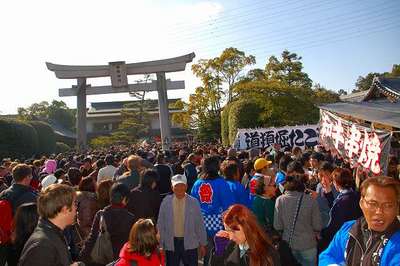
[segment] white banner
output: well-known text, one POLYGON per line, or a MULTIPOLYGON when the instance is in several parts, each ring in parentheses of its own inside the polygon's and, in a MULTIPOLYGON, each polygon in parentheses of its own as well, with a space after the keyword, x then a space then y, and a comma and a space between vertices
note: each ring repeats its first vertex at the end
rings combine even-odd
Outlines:
POLYGON ((236 149, 240 150, 249 149, 254 147, 263 148, 268 148, 272 147, 274 143, 280 144, 282 148, 287 147, 300 147, 303 149, 306 147, 312 147, 318 144, 318 125, 301 125, 299 126, 287 126, 279 128, 267 128, 245 129, 238 129, 235 141, 233 145, 236 149))

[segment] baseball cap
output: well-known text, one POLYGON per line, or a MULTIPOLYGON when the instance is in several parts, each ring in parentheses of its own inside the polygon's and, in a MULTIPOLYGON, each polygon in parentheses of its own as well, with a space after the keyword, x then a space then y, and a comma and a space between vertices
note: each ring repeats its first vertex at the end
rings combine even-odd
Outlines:
POLYGON ((187 180, 185 175, 177 174, 178 175, 174 175, 171 179, 171 183, 173 187, 174 186, 181 183, 186 185, 187 184, 187 180))
POLYGON ((268 161, 264 158, 260 158, 256 160, 254 164, 254 169, 257 170, 255 171, 260 170, 272 164, 272 161, 268 161))

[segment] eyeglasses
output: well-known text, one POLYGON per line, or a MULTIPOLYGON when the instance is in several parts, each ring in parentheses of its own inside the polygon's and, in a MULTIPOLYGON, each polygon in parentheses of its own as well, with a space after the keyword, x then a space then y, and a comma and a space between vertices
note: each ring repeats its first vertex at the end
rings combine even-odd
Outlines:
POLYGON ((378 202, 374 201, 368 201, 364 199, 366 198, 362 198, 362 200, 370 211, 375 212, 379 209, 378 208, 383 212, 389 212, 396 208, 397 207, 397 203, 389 202, 387 202, 380 204, 378 202))

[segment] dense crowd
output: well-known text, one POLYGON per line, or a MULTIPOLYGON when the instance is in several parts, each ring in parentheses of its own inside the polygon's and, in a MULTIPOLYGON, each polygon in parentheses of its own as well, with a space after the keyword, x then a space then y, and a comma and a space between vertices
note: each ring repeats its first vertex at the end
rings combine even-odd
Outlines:
POLYGON ((195 266, 201 260, 204 265, 249 265, 253 266, 276 265, 400 265, 400 224, 398 219, 400 192, 399 174, 396 157, 390 158, 387 176, 372 177, 361 168, 354 169, 319 146, 307 150, 283 148, 276 144, 269 150, 254 148, 246 152, 211 145, 176 145, 169 151, 162 151, 158 145, 142 147, 115 146, 105 150, 93 150, 82 153, 61 154, 23 161, 7 158, 2 159, 0 170, 0 266, 73 265, 186 265, 195 266))

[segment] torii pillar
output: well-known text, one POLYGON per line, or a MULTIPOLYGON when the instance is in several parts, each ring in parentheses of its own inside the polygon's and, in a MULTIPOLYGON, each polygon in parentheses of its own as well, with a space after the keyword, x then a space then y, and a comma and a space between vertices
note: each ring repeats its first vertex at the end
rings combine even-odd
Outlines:
POLYGON ((62 79, 77 79, 77 85, 70 88, 59 89, 59 97, 70 96, 77 96, 77 148, 82 151, 86 149, 87 145, 86 118, 86 95, 93 95, 115 93, 121 93, 137 91, 157 91, 158 95, 160 126, 162 145, 163 150, 169 150, 171 139, 167 90, 178 89, 185 89, 184 81, 174 81, 166 80, 165 73, 172 72, 184 71, 187 63, 191 63, 196 54, 192 53, 183 56, 161 60, 127 64, 123 61, 115 62, 110 62, 109 65, 85 66, 60 65, 46 62, 48 70, 55 72, 56 77, 62 79), (147 74, 156 73, 157 77, 157 81, 153 81, 150 85, 145 83, 128 84, 128 75, 147 74), (86 83, 87 78, 106 77, 111 77, 111 86, 101 86, 91 87, 91 85, 86 83))

